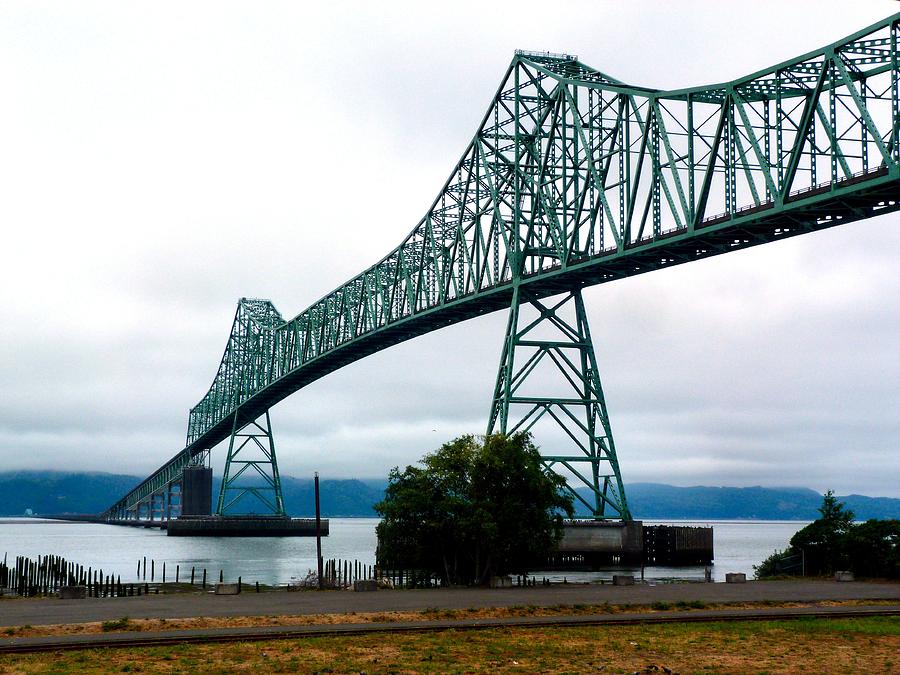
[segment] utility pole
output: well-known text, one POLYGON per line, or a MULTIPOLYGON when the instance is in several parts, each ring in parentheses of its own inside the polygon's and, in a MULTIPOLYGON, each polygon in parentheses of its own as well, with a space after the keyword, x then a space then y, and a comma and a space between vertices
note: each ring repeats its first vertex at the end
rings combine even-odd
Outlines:
POLYGON ((319 589, 323 589, 323 562, 321 548, 321 525, 320 506, 319 477, 318 472, 315 472, 314 484, 315 500, 316 539, 317 561, 317 576, 319 589))

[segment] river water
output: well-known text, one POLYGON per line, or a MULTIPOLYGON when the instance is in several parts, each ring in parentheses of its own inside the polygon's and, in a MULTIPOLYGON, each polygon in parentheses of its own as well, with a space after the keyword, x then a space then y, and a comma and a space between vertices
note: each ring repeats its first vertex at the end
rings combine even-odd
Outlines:
MULTIPOLYGON (((315 537, 202 538, 168 537, 164 531, 99 524, 8 518, 0 518, 0 555, 17 556, 60 555, 73 562, 121 577, 123 583, 138 580, 137 565, 146 555, 148 582, 150 577, 150 560, 156 560, 156 581, 160 580, 162 562, 166 563, 168 581, 174 581, 176 566, 180 568, 181 580, 189 579, 191 568, 195 568, 199 579, 203 569, 208 571, 210 581, 218 580, 220 569, 226 581, 235 581, 239 575, 245 583, 286 584, 293 578, 301 578, 316 567, 315 537)), ((647 524, 669 524, 710 526, 714 527, 715 563, 711 568, 714 580, 723 581, 726 572, 744 572, 751 578, 754 566, 775 550, 785 548, 791 536, 807 523, 802 521, 643 521, 647 524)), ((330 535, 322 540, 323 558, 358 560, 362 564, 374 564, 377 519, 357 518, 330 518, 330 535)), ((703 579, 704 567, 648 567, 643 571, 647 580, 703 579)), ((640 577, 640 568, 611 568, 589 573, 545 573, 552 580, 585 581, 610 578, 613 573, 633 573, 640 577)))

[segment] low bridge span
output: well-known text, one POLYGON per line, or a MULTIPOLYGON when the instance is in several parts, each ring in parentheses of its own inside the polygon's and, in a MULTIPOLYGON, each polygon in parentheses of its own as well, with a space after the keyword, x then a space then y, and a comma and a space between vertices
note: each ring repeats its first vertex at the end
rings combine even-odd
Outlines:
MULTIPOLYGON (((629 517, 580 293, 581 288, 891 212, 900 208, 900 85, 900 13, 826 47, 728 83, 670 91, 628 85, 590 67, 570 55, 517 51, 472 139, 427 212, 400 245, 381 260, 294 317, 285 320, 269 300, 241 299, 217 374, 207 394, 190 410, 186 446, 103 515, 111 519, 141 517, 141 509, 179 480, 183 469, 202 460, 211 448, 244 428, 256 424, 252 437, 271 449, 271 469, 278 482, 267 412, 271 406, 322 376, 386 347, 475 316, 512 307, 507 345, 497 382, 488 430, 525 429, 546 412, 562 423, 573 407, 584 406, 588 416, 571 435, 577 453, 548 455, 547 466, 569 470, 593 490, 596 517, 629 517), (517 385, 528 373, 514 368, 514 351, 531 346, 573 373, 578 397, 540 399, 516 398, 517 385), (518 311, 529 306, 560 327, 555 311, 560 304, 543 299, 561 294, 575 305, 576 322, 562 323, 569 342, 529 342, 518 311), (527 412, 517 422, 510 409, 525 404, 527 412), (561 356, 572 348, 581 360, 561 356)), ((272 510, 279 511, 277 484, 268 480, 275 493, 272 510)))

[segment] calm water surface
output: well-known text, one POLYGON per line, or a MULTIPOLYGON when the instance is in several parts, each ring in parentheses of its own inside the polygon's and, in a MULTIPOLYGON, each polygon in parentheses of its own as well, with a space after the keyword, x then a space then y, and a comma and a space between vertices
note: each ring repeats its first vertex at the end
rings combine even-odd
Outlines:
MULTIPOLYGON (((156 560, 158 576, 163 562, 167 565, 167 580, 174 580, 175 567, 180 565, 182 581, 192 568, 208 570, 210 580, 217 579, 220 568, 228 581, 240 576, 247 583, 285 584, 293 577, 302 577, 316 566, 315 537, 204 538, 168 537, 164 531, 98 524, 0 518, 0 555, 16 556, 61 555, 76 563, 102 569, 104 573, 121 576, 123 582, 136 580, 137 562, 146 555, 149 581, 150 560, 156 560)), ((785 548, 791 536, 807 523, 800 521, 643 521, 647 524, 713 525, 716 557, 712 570, 715 580, 724 580, 725 572, 744 572, 752 576, 753 566, 777 549, 785 548)), ((323 557, 356 560, 366 564, 374 564, 376 519, 354 518, 330 518, 330 536, 322 539, 323 557)), ((647 579, 703 579, 703 567, 648 567, 643 571, 647 579)), ((545 573, 551 579, 578 581, 608 578, 614 573, 622 573, 623 567, 588 573, 545 573)), ((625 568, 639 576, 641 568, 625 568)))

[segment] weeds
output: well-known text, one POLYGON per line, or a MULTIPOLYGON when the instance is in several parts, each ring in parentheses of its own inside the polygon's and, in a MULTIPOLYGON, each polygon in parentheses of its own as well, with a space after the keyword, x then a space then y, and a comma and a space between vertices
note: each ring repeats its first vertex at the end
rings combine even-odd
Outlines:
POLYGON ((102 631, 105 632, 119 631, 128 630, 134 627, 130 620, 126 615, 118 619, 102 622, 101 627, 102 631))

